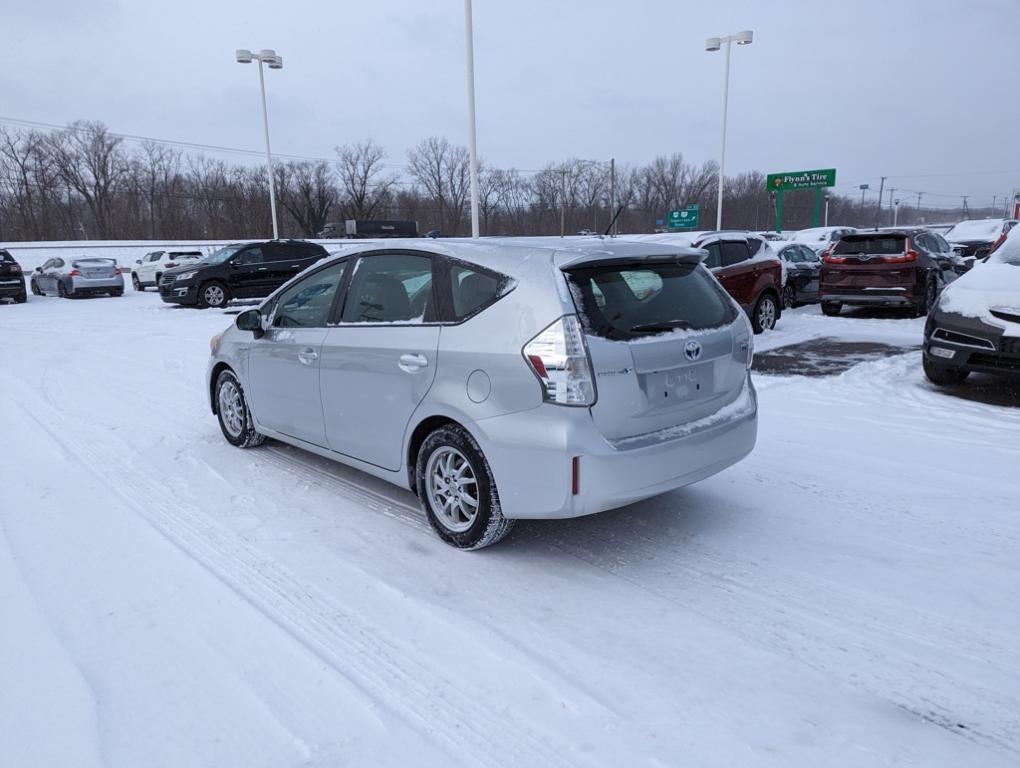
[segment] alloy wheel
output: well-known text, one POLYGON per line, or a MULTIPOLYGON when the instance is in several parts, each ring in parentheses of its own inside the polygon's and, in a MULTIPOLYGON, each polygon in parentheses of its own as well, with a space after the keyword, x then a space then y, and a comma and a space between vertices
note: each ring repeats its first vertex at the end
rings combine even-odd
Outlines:
POLYGON ((224 302, 225 298, 225 294, 222 288, 217 285, 209 285, 203 291, 203 298, 206 304, 212 307, 220 307, 224 302))
POLYGON ((774 328, 776 319, 776 308, 774 300, 771 297, 767 296, 761 299, 758 308, 758 322, 761 328, 766 330, 770 330, 774 328))
POLYGON ((465 456, 453 446, 442 446, 431 454, 426 465, 425 473, 426 489, 428 500, 437 520, 448 530, 455 533, 467 531, 474 523, 479 511, 478 484, 473 468, 465 456))
POLYGON ((227 380, 220 386, 218 394, 218 408, 224 427, 232 437, 236 438, 240 436, 244 427, 245 419, 245 412, 244 405, 240 390, 234 381, 227 380))

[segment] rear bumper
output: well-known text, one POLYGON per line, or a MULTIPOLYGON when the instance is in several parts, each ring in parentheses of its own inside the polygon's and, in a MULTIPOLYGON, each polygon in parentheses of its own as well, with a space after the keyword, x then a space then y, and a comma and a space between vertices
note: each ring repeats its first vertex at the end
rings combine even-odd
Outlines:
POLYGON ((846 290, 835 292, 821 292, 819 296, 820 301, 824 303, 828 302, 852 305, 885 306, 905 306, 913 304, 916 300, 909 290, 876 289, 858 291, 846 290))
POLYGON ((637 441, 619 441, 612 445, 597 430, 587 409, 544 405, 535 409, 475 422, 473 430, 494 474, 504 515, 511 518, 571 518, 618 508, 693 483, 717 473, 741 460, 753 450, 757 434, 757 398, 749 376, 736 402, 704 420, 637 441), (573 458, 578 457, 578 493, 572 493, 573 458))
POLYGON ((108 278, 98 278, 92 279, 81 277, 74 277, 70 279, 70 286, 73 292, 77 294, 98 293, 108 293, 112 291, 123 291, 124 287, 124 282, 122 274, 117 276, 108 278))
POLYGON ((0 277, 0 297, 13 297, 20 296, 26 292, 26 285, 23 277, 0 277))

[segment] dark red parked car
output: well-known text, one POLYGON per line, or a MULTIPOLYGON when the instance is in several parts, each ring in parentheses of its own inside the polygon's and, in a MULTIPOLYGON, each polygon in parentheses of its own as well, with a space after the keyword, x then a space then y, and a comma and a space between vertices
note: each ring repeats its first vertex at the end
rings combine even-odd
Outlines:
POLYGON ((820 298, 823 314, 830 316, 838 315, 844 305, 899 307, 911 310, 917 316, 924 316, 934 304, 943 287, 965 271, 963 263, 941 236, 922 228, 877 230, 847 235, 823 254, 820 276, 820 298))
POLYGON ((704 262, 726 290, 741 306, 750 318, 755 333, 773 329, 782 312, 782 268, 779 260, 762 237, 746 233, 711 232, 702 234, 693 240, 692 245, 706 250, 708 254, 704 262))

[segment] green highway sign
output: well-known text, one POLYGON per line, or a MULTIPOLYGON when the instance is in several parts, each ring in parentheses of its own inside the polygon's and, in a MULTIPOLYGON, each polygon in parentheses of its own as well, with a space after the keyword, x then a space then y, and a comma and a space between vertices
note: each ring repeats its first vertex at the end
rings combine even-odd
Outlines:
POLYGON ((674 210, 669 211, 667 217, 667 227, 670 229, 693 229, 699 226, 700 211, 697 204, 688 205, 686 209, 674 210))
POLYGON ((784 191, 813 188, 830 187, 835 185, 836 169, 823 169, 786 173, 768 174, 766 185, 768 191, 784 191))

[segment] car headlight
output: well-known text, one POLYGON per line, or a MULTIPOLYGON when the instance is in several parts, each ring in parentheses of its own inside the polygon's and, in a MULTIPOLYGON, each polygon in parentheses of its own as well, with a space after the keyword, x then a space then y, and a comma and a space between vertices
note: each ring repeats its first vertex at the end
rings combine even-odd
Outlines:
POLYGON ((191 271, 175 276, 175 281, 179 281, 181 282, 192 279, 197 273, 197 271, 191 271))

